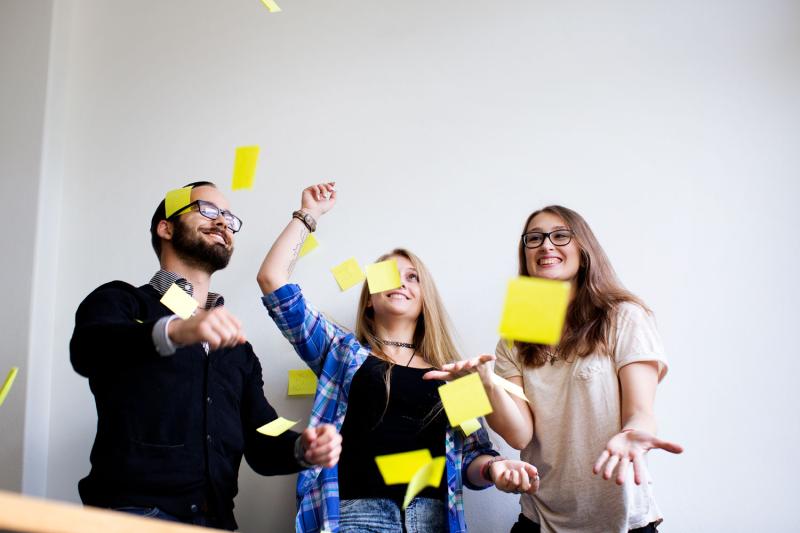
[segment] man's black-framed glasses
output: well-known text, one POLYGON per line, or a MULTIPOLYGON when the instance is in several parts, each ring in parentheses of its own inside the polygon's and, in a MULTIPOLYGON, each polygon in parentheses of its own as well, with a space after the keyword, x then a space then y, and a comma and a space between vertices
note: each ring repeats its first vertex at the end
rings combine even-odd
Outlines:
POLYGON ((215 220, 222 214, 228 228, 234 233, 238 232, 241 228, 243 223, 241 219, 234 215, 229 211, 221 209, 213 203, 202 200, 197 200, 187 205, 170 216, 170 219, 190 211, 197 211, 205 217, 211 220, 215 220))
POLYGON ((553 245, 558 246, 564 246, 570 243, 574 233, 568 229, 560 229, 548 233, 540 232, 528 232, 522 235, 521 239, 523 244, 526 248, 533 249, 540 247, 548 238, 553 245))

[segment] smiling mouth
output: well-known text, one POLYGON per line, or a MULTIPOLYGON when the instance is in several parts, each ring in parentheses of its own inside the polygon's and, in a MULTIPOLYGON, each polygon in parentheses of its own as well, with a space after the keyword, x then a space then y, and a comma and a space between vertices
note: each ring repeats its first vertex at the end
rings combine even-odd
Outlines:
POLYGON ((548 257, 544 258, 541 258, 537 261, 537 265, 542 266, 549 266, 559 264, 563 262, 560 258, 552 257, 548 257))
POLYGON ((223 234, 217 231, 203 231, 204 235, 209 235, 213 240, 222 245, 227 246, 228 244, 227 240, 223 234))
POLYGON ((405 300, 409 300, 410 298, 401 293, 397 292, 394 292, 387 295, 388 298, 391 299, 405 300))

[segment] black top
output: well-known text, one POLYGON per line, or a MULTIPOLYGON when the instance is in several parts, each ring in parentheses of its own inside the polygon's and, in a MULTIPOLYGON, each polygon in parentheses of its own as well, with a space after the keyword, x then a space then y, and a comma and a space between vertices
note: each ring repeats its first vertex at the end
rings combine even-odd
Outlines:
MULTIPOLYGON (((432 368, 420 369, 394 365, 391 372, 390 397, 387 407, 385 376, 388 363, 371 355, 357 371, 351 383, 346 414, 341 431, 343 439, 342 452, 338 465, 340 499, 387 498, 402 504, 407 485, 386 486, 374 460, 376 456, 428 448, 433 457, 445 456, 445 436, 448 425, 437 390, 443 382, 422 380, 422 376, 432 368)), ((418 496, 446 500, 447 490, 446 475, 438 488, 427 487, 418 496)))
POLYGON ((161 296, 150 284, 137 288, 118 280, 97 288, 79 306, 70 347, 72 367, 88 379, 98 413, 97 435, 91 454, 91 472, 78 485, 83 503, 99 507, 154 506, 185 520, 197 513, 205 513, 212 526, 232 530, 237 527, 232 510, 242 455, 256 472, 267 475, 295 473, 301 469, 294 457, 294 442, 299 434, 289 431, 275 438, 258 434, 256 428, 278 417, 263 395, 262 368, 249 343, 207 354, 201 344, 179 348, 172 356, 159 356, 150 337, 156 320, 172 313, 159 302, 161 296))

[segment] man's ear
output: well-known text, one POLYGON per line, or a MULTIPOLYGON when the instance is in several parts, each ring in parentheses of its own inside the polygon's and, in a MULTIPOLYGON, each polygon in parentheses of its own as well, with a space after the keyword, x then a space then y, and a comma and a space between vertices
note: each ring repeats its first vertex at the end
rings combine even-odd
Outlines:
POLYGON ((159 237, 165 240, 171 240, 173 235, 173 226, 172 222, 165 220, 161 220, 158 224, 156 232, 159 237))

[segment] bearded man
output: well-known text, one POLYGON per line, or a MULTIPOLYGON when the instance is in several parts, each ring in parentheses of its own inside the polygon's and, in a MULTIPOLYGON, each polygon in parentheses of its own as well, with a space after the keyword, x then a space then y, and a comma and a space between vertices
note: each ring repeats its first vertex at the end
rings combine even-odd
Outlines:
POLYGON ((278 417, 264 396, 261 366, 242 330, 241 322, 226 309, 221 295, 209 291, 211 274, 227 266, 233 251, 234 234, 240 230, 243 222, 229 211, 229 203, 212 182, 196 182, 185 186, 192 189, 189 203, 168 216, 163 200, 153 215, 150 228, 152 244, 161 266, 148 284, 137 287, 121 281, 107 283, 94 290, 79 306, 70 347, 72 367, 88 380, 95 399, 98 419, 96 437, 90 456, 91 472, 79 482, 79 493, 84 504, 168 520, 232 530, 237 527, 233 512, 239 467, 243 455, 255 472, 264 475, 290 474, 315 466, 331 467, 337 463, 342 441, 331 424, 307 429, 301 434, 289 431, 273 438, 260 434, 256 429, 278 417), (174 283, 200 304, 197 311, 186 320, 178 317, 159 300, 174 283))

